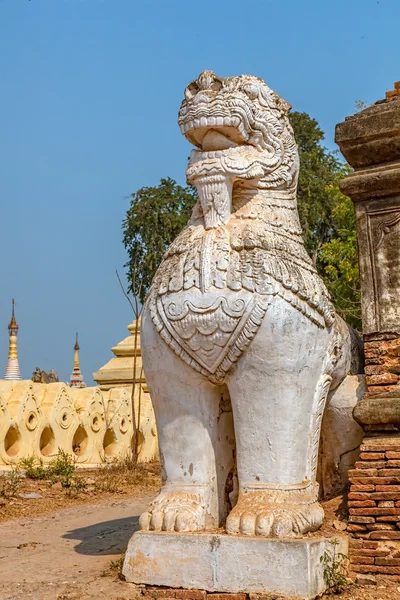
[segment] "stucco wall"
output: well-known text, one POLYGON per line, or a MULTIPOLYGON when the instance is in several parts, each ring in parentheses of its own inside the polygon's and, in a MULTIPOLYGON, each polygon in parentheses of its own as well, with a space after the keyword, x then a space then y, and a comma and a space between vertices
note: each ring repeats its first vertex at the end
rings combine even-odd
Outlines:
MULTIPOLYGON (((130 453, 135 440, 131 407, 131 386, 113 388, 104 392, 97 387, 74 389, 63 383, 41 384, 30 381, 10 381, 0 380, 0 468, 17 464, 21 458, 34 456, 46 463, 52 459, 60 448, 74 456, 77 463, 83 466, 98 465, 111 460, 118 456, 125 456, 130 453)), ((139 462, 148 462, 158 455, 157 435, 153 410, 147 386, 138 384, 135 389, 135 412, 137 416, 140 400, 139 447, 139 462)))

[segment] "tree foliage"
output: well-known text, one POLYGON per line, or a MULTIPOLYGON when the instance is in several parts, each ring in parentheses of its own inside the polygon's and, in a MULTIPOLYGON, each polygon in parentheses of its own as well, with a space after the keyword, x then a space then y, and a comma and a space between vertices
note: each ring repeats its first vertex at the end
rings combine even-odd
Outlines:
POLYGON ((300 167, 298 186, 298 209, 306 248, 330 292, 338 313, 356 328, 361 329, 358 255, 354 209, 352 201, 341 193, 339 187, 340 180, 349 172, 349 167, 338 160, 336 154, 326 150, 322 144, 324 135, 317 122, 305 113, 295 112, 289 115, 299 149, 300 167))
MULTIPOLYGON (((299 149, 300 165, 298 188, 298 207, 306 248, 331 294, 339 313, 356 327, 360 327, 359 283, 354 211, 352 202, 340 193, 339 186, 340 179, 348 172, 348 167, 339 161, 336 155, 322 146, 324 135, 317 122, 305 113, 293 112, 290 117, 299 149)), ((159 186, 141 188, 131 196, 131 202, 123 224, 123 241, 128 253, 128 279, 140 285, 142 301, 165 251, 188 221, 197 196, 195 188, 178 186, 171 178, 161 179, 159 186)))
POLYGON ((128 253, 129 262, 124 266, 128 267, 128 279, 131 285, 135 281, 135 287, 140 290, 140 298, 142 302, 150 284, 155 272, 166 250, 188 221, 197 198, 195 188, 178 186, 171 178, 161 179, 159 186, 141 188, 131 196, 131 203, 123 223, 123 242, 128 253))

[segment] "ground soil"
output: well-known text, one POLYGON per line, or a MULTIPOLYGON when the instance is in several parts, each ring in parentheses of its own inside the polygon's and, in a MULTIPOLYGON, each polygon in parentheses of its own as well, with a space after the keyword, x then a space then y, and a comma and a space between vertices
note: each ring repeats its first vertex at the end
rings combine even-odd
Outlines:
MULTIPOLYGON (((44 481, 22 480, 12 497, 0 500, 0 600, 130 600, 138 598, 138 588, 119 579, 121 561, 129 539, 138 526, 138 518, 158 489, 160 482, 158 465, 152 464, 134 476, 117 469, 111 476, 103 471, 79 474, 89 482, 83 492, 73 495, 59 485, 51 486, 44 481), (24 499, 18 495, 32 492, 39 493, 41 498, 24 499)), ((393 583, 380 579, 375 587, 364 587, 351 585, 338 596, 324 596, 324 600, 387 600, 400 599, 400 583, 393 583)), ((345 519, 345 505, 342 497, 324 503, 326 519, 321 532, 326 535, 333 535, 339 532, 332 523, 345 519)))
POLYGON ((21 517, 34 517, 54 512, 60 509, 104 502, 111 503, 126 497, 133 498, 156 494, 161 484, 159 463, 155 462, 144 465, 139 465, 138 469, 132 471, 123 463, 116 463, 106 468, 95 470, 76 470, 75 479, 82 482, 85 487, 81 490, 77 490, 75 485, 71 488, 63 487, 62 481, 33 480, 23 476, 23 472, 16 478, 17 482, 12 494, 8 494, 3 498, 0 492, 0 523, 21 517), (26 498, 22 496, 32 493, 40 494, 40 498, 26 498))

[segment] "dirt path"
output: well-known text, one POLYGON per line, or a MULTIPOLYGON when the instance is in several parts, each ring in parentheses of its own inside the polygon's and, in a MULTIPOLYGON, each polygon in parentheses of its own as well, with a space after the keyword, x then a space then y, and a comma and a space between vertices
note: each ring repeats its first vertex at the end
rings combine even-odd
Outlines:
MULTIPOLYGON (((152 497, 148 496, 103 502, 93 505, 79 505, 31 518, 21 518, 0 523, 0 600, 131 600, 139 598, 135 586, 119 580, 116 569, 110 569, 111 562, 120 559, 125 551, 130 537, 137 528, 139 515, 145 509, 152 497)), ((385 581, 372 588, 351 587, 336 598, 342 600, 393 600, 400 597, 400 583, 389 583, 385 581)), ((323 596, 327 600, 334 596, 323 596)))
POLYGON ((134 587, 119 581, 114 577, 104 576, 113 560, 118 559, 125 550, 130 537, 137 528, 139 515, 148 504, 150 497, 142 497, 88 506, 79 506, 32 519, 26 518, 7 522, 0 524, 0 600, 104 600, 127 600, 135 597, 134 587))

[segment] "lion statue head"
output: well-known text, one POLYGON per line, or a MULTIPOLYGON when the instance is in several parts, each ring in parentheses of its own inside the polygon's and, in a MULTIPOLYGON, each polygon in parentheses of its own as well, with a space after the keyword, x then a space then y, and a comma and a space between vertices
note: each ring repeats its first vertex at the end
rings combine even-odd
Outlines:
POLYGON ((297 147, 288 116, 291 107, 258 77, 246 75, 224 78, 218 77, 211 71, 205 71, 185 88, 185 96, 179 112, 178 123, 182 133, 196 149, 192 151, 187 171, 187 181, 197 187, 207 229, 216 227, 229 221, 232 208, 232 194, 234 184, 240 181, 242 185, 255 189, 288 189, 296 186, 299 166, 297 147))

